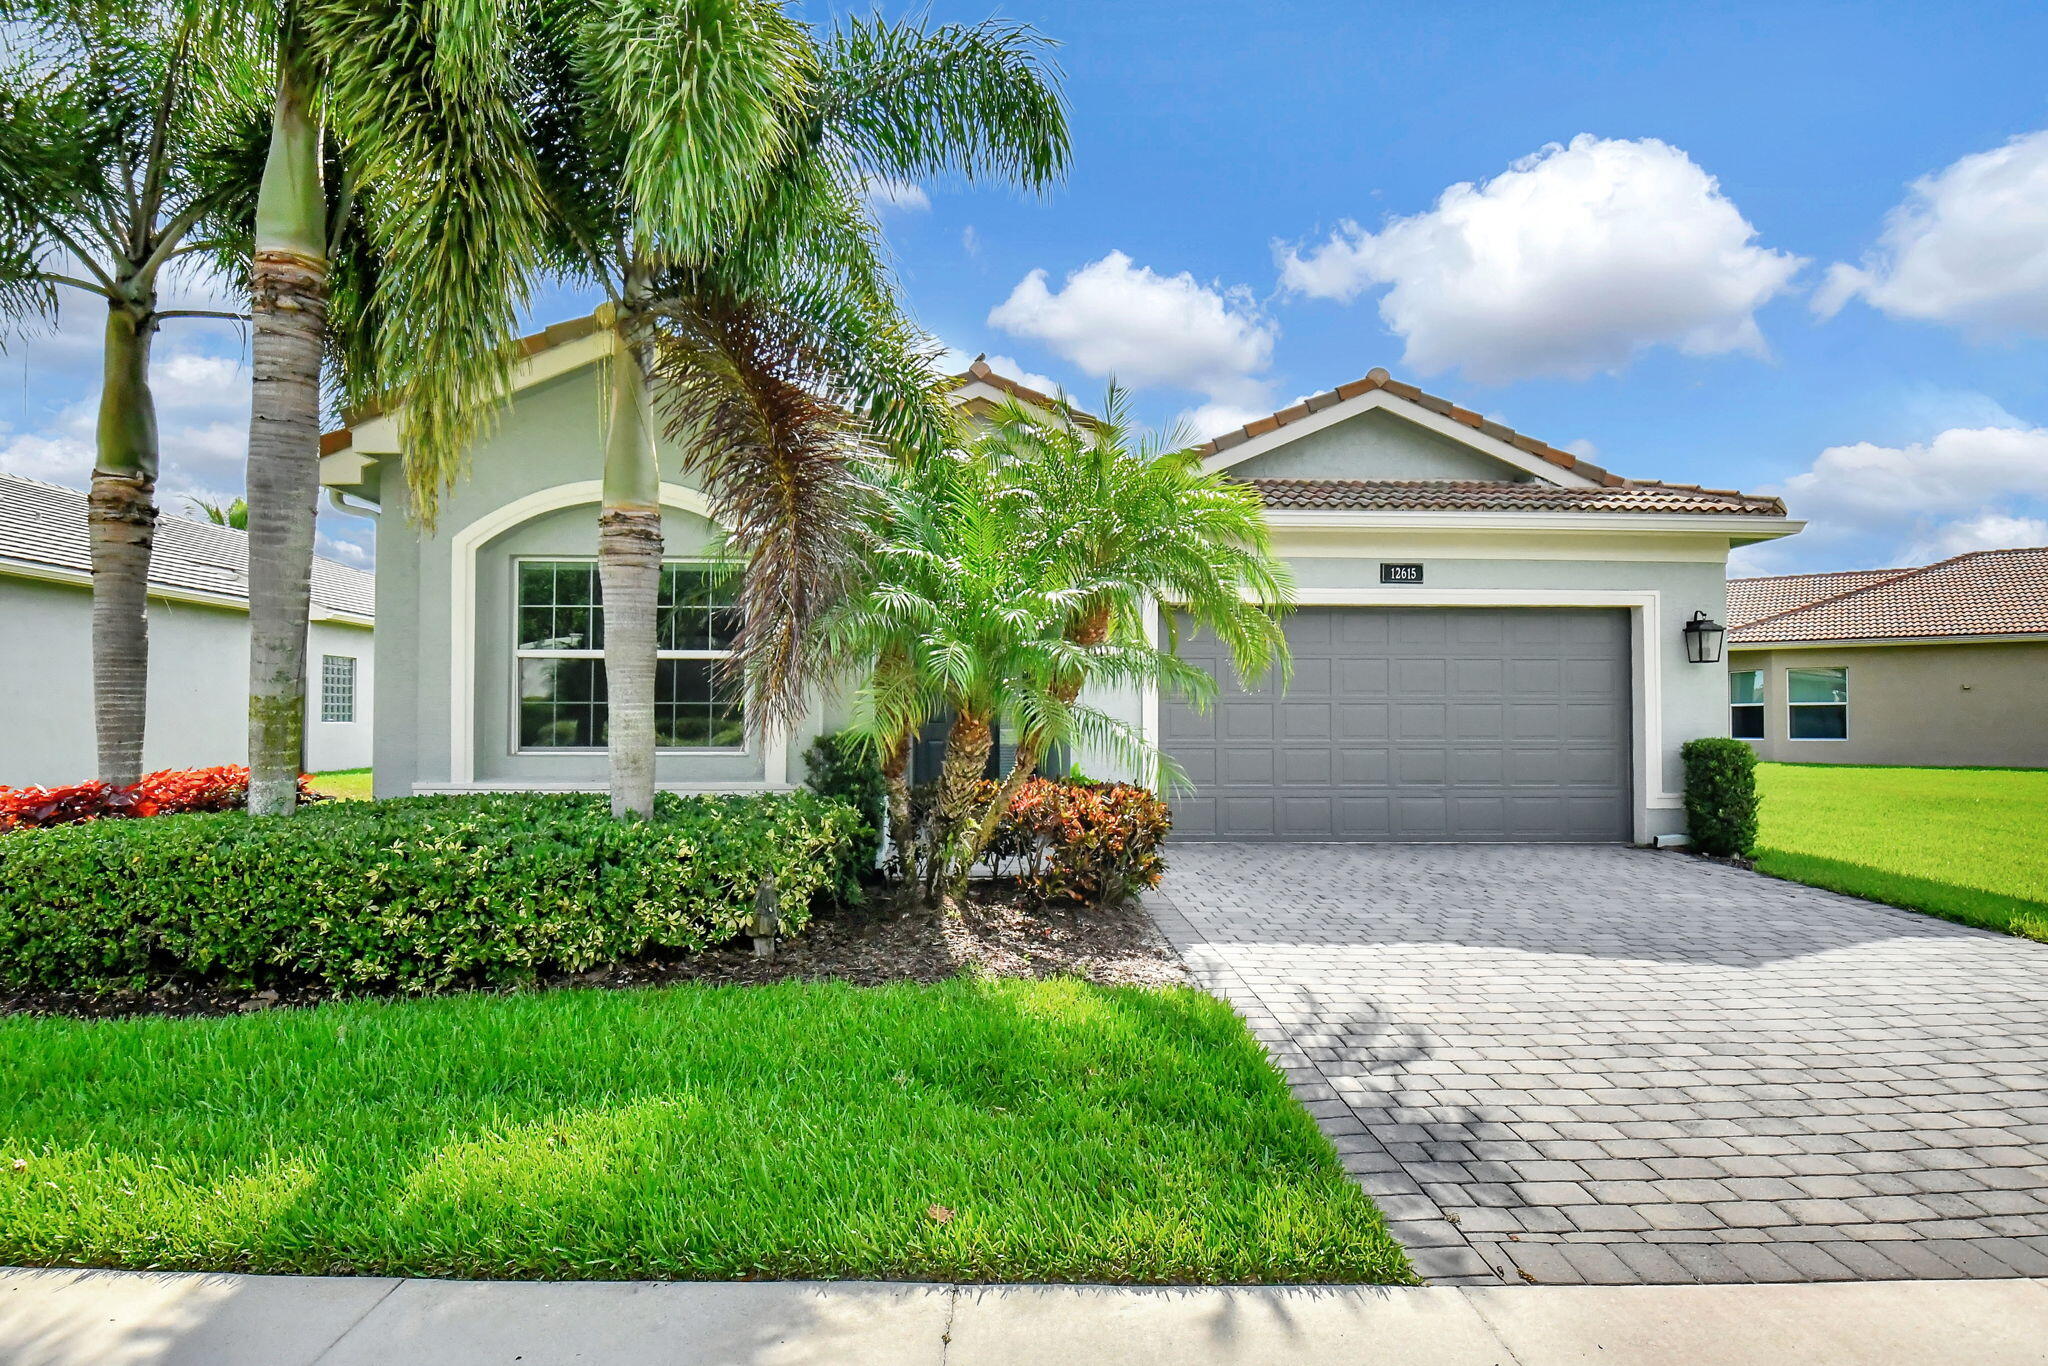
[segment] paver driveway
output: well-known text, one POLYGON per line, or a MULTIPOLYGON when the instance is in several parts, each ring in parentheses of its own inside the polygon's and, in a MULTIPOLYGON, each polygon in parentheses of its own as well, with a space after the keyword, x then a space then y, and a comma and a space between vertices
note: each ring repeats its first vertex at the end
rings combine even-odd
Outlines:
POLYGON ((1198 976, 1247 1015, 1427 1275, 1449 1282, 1646 1282, 2048 1276, 2048 948, 1674 854, 1607 846, 1372 846, 1177 843, 1155 912, 1198 976))

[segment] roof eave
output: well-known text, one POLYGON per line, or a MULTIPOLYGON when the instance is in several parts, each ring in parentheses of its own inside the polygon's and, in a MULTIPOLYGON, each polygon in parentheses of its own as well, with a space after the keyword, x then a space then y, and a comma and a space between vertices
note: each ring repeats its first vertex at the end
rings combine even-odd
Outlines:
POLYGON ((1441 527, 1451 529, 1481 527, 1608 533, 1738 534, 1754 542, 1791 536, 1806 526, 1803 521, 1761 513, 1638 512, 1497 510, 1334 509, 1267 507, 1264 517, 1276 529, 1370 529, 1381 526, 1414 528, 1441 527))

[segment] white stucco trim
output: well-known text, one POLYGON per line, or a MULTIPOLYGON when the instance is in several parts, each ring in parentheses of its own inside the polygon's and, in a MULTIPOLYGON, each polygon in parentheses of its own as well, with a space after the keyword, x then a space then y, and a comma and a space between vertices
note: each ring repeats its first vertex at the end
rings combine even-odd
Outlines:
MULTIPOLYGON (((1352 588, 1297 590, 1295 606, 1428 607, 1578 607, 1627 609, 1630 613, 1633 831, 1636 844, 1648 843, 1651 836, 1649 811, 1682 807, 1683 795, 1665 790, 1663 779, 1663 602, 1663 594, 1656 590, 1440 588, 1396 586, 1369 586, 1352 588)), ((1158 689, 1147 687, 1142 706, 1145 740, 1157 746, 1160 734, 1158 689)), ((1160 618, 1156 608, 1147 621, 1148 632, 1156 639, 1160 618)))
POLYGON ((1204 466, 1210 471, 1223 470, 1270 452, 1313 433, 1379 408, 1526 472, 1547 483, 1571 487, 1599 487, 1599 482, 1573 470, 1567 469, 1389 391, 1376 388, 1248 440, 1205 459, 1204 466))
MULTIPOLYGON (((547 784, 512 783, 477 785, 475 777, 475 695, 477 675, 477 565, 481 546, 501 534, 550 511, 602 502, 602 481, 584 480, 544 488, 491 510, 457 531, 450 539, 450 651, 449 718, 450 774, 446 784, 415 783, 414 791, 539 790, 575 790, 577 783, 547 784)), ((663 790, 739 791, 787 789, 787 733, 775 727, 759 737, 764 770, 762 780, 712 784, 658 785, 663 790)), ((661 504, 713 520, 711 505, 702 493, 686 486, 663 482, 659 494, 661 504)))

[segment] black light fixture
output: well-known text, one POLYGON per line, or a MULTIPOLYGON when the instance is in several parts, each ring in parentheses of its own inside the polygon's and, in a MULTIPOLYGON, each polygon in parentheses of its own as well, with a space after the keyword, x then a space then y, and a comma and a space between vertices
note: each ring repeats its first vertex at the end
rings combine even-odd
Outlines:
POLYGON ((1695 611, 1691 619, 1684 624, 1683 632, 1689 661, 1698 664, 1713 664, 1721 661, 1726 628, 1710 618, 1702 611, 1695 611))

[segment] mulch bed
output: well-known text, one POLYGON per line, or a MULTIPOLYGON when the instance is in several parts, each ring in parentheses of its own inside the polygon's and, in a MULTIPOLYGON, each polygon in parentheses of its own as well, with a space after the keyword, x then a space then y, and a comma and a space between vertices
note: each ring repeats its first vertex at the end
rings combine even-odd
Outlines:
MULTIPOLYGON (((867 906, 820 914, 801 938, 782 942, 772 958, 757 958, 746 941, 693 954, 629 962, 572 976, 549 977, 524 990, 646 987, 681 982, 727 984, 836 980, 867 986, 891 982, 937 982, 966 973, 1011 978, 1077 977, 1103 985, 1187 985, 1191 980, 1182 961, 1136 900, 1117 907, 1031 906, 1004 885, 978 885, 958 918, 899 912, 878 892, 867 906)), ((175 983, 148 993, 125 992, 102 995, 46 991, 0 992, 0 1012, 108 1018, 144 1015, 219 1016, 332 1000, 332 995, 319 987, 225 990, 202 983, 175 983)))

